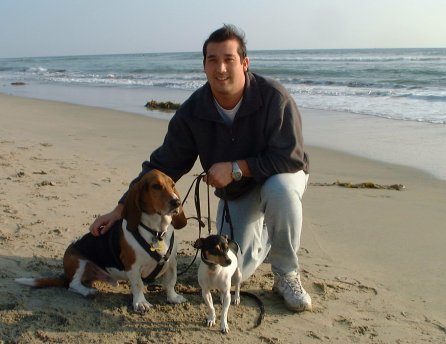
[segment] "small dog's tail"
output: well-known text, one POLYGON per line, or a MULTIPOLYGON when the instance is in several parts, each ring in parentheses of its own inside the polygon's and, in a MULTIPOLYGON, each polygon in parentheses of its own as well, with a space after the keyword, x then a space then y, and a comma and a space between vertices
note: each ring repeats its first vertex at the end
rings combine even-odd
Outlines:
POLYGON ((52 277, 30 278, 20 278, 14 279, 17 283, 35 288, 54 287, 63 287, 68 288, 69 284, 67 279, 63 276, 59 277, 52 277))

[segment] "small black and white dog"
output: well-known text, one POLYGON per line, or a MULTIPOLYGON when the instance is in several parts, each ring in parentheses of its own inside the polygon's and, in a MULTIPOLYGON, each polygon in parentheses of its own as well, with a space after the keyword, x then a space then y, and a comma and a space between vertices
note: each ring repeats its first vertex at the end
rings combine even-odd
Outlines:
POLYGON ((204 301, 208 308, 207 321, 207 326, 210 327, 216 325, 216 317, 211 292, 212 288, 220 291, 220 296, 222 304, 221 323, 220 328, 222 333, 228 333, 229 329, 227 321, 228 312, 231 301, 231 285, 235 285, 235 294, 233 302, 237 306, 240 302, 240 288, 242 275, 238 267, 237 254, 239 248, 237 244, 226 236, 216 235, 211 235, 205 238, 200 238, 196 240, 194 247, 201 250, 201 262, 198 271, 198 281, 202 290, 202 294, 204 301))

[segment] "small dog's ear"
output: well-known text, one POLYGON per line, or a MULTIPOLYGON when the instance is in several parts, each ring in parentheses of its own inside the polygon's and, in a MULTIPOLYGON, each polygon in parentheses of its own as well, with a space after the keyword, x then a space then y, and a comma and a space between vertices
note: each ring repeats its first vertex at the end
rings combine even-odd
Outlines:
POLYGON ((228 245, 231 250, 237 254, 239 250, 239 245, 234 241, 233 240, 229 240, 228 245))
POLYGON ((193 246, 193 247, 197 249, 201 249, 203 245, 203 240, 204 239, 200 238, 196 240, 193 246))

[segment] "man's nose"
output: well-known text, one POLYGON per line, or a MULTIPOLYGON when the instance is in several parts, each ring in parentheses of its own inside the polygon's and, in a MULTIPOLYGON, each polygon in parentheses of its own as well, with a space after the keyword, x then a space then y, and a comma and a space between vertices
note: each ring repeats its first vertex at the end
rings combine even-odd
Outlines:
POLYGON ((221 63, 220 61, 217 65, 217 71, 221 73, 223 73, 227 71, 226 64, 223 60, 221 63))

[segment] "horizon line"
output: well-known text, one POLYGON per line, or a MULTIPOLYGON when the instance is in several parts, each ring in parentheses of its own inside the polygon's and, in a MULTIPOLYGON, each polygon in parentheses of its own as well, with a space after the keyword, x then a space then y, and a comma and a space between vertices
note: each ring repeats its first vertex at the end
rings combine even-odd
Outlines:
MULTIPOLYGON (((116 52, 106 53, 94 53, 88 54, 84 53, 74 54, 48 55, 20 56, 0 57, 0 59, 15 59, 38 58, 45 58, 82 57, 90 56, 123 55, 140 55, 163 54, 183 54, 188 53, 193 54, 197 53, 201 55, 202 54, 201 49, 197 51, 180 51, 146 52, 130 52, 126 53, 122 52, 120 53, 116 52)), ((279 49, 254 49, 248 50, 248 56, 250 51, 252 52, 273 51, 328 51, 351 50, 420 50, 437 50, 446 49, 446 47, 402 47, 392 48, 374 47, 372 48, 291 48, 287 49, 283 48, 279 49)))

